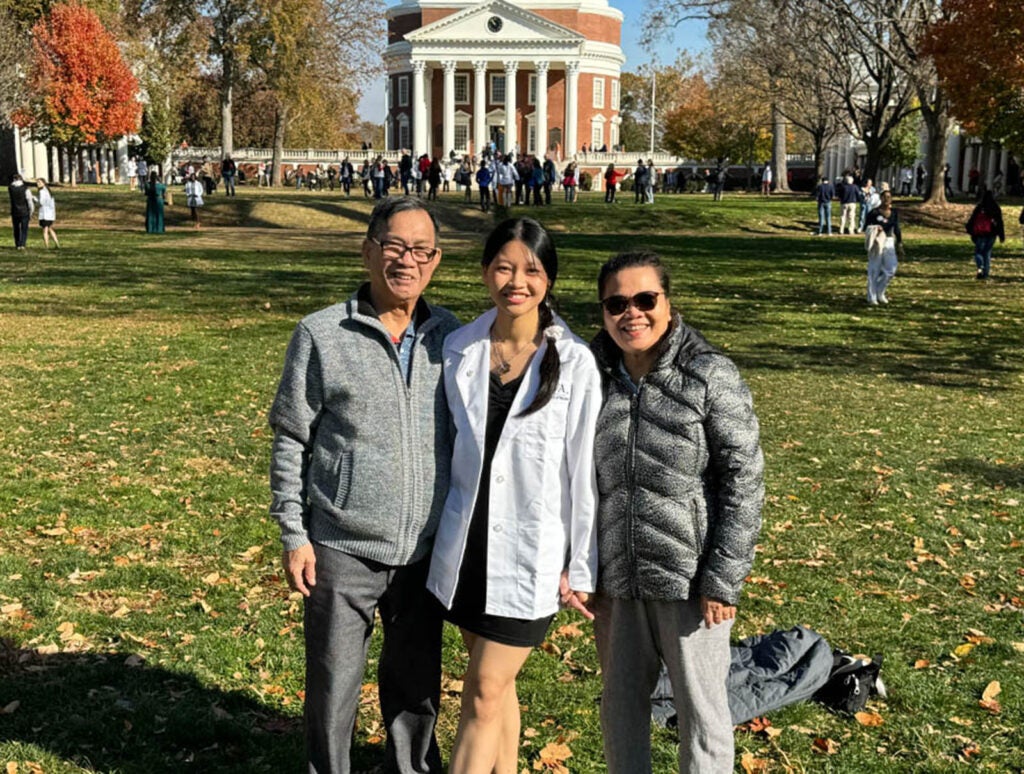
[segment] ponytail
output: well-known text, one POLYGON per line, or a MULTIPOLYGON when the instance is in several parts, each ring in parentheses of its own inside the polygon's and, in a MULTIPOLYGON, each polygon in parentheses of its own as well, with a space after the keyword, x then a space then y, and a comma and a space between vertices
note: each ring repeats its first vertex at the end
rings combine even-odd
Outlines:
MULTIPOLYGON (((518 417, 524 417, 536 412, 548 404, 555 392, 560 376, 560 361, 555 338, 547 335, 546 339, 547 347, 540 365, 540 383, 534 398, 530 405, 520 413, 518 417)), ((551 304, 551 296, 549 292, 539 306, 539 327, 543 332, 554 323, 554 315, 551 304)))

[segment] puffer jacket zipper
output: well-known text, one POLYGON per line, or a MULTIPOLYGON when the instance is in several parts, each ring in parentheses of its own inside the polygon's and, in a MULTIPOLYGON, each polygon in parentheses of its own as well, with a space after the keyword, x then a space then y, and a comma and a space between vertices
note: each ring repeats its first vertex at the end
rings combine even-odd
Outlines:
POLYGON ((639 409, 640 399, 644 384, 644 377, 640 382, 631 392, 630 399, 630 419, 627 439, 626 482, 629 492, 626 515, 626 531, 627 565, 629 569, 629 580, 632 597, 636 599, 640 598, 640 591, 636 565, 635 541, 636 537, 636 516, 634 512, 636 432, 639 418, 639 409))

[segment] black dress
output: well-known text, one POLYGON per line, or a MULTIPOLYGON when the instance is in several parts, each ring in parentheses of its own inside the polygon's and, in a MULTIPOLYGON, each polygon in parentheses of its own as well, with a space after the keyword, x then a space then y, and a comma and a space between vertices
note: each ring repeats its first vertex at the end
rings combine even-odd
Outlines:
POLYGON ((491 615, 484 612, 487 592, 487 566, 488 512, 490 471, 496 447, 513 401, 522 381, 522 376, 503 385, 497 375, 490 374, 484 455, 479 488, 469 528, 455 596, 451 609, 444 614, 450 622, 472 633, 502 644, 520 647, 534 647, 542 644, 554 615, 535 620, 520 619, 491 615))

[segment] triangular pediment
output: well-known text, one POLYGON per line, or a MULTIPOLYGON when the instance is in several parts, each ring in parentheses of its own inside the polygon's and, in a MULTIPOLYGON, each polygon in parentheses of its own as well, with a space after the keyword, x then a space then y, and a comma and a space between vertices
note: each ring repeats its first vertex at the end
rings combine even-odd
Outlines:
POLYGON ((578 45, 584 42, 584 35, 503 0, 485 0, 478 4, 462 10, 405 35, 405 39, 414 44, 424 44, 461 41, 477 43, 513 44, 520 43, 556 43, 568 45, 578 45))

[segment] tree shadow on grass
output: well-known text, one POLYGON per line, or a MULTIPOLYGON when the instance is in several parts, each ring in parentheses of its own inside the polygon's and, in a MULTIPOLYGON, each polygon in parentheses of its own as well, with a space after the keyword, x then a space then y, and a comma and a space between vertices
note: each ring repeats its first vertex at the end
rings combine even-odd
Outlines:
POLYGON ((960 457, 944 460, 940 468, 947 472, 969 476, 991 487, 1002 487, 1018 489, 1024 489, 1024 465, 1001 465, 985 459, 960 457))
MULTIPOLYGON (((0 641, 0 705, 21 702, 11 714, 0 716, 0 740, 34 745, 85 769, 138 774, 185 771, 239 774, 305 772, 301 704, 296 698, 294 714, 284 714, 239 691, 228 691, 202 684, 194 675, 147 664, 129 667, 125 653, 66 653, 43 655, 5 639, 0 641)), ((352 755, 354 771, 371 772, 380 759, 381 748, 355 744, 352 755)))

